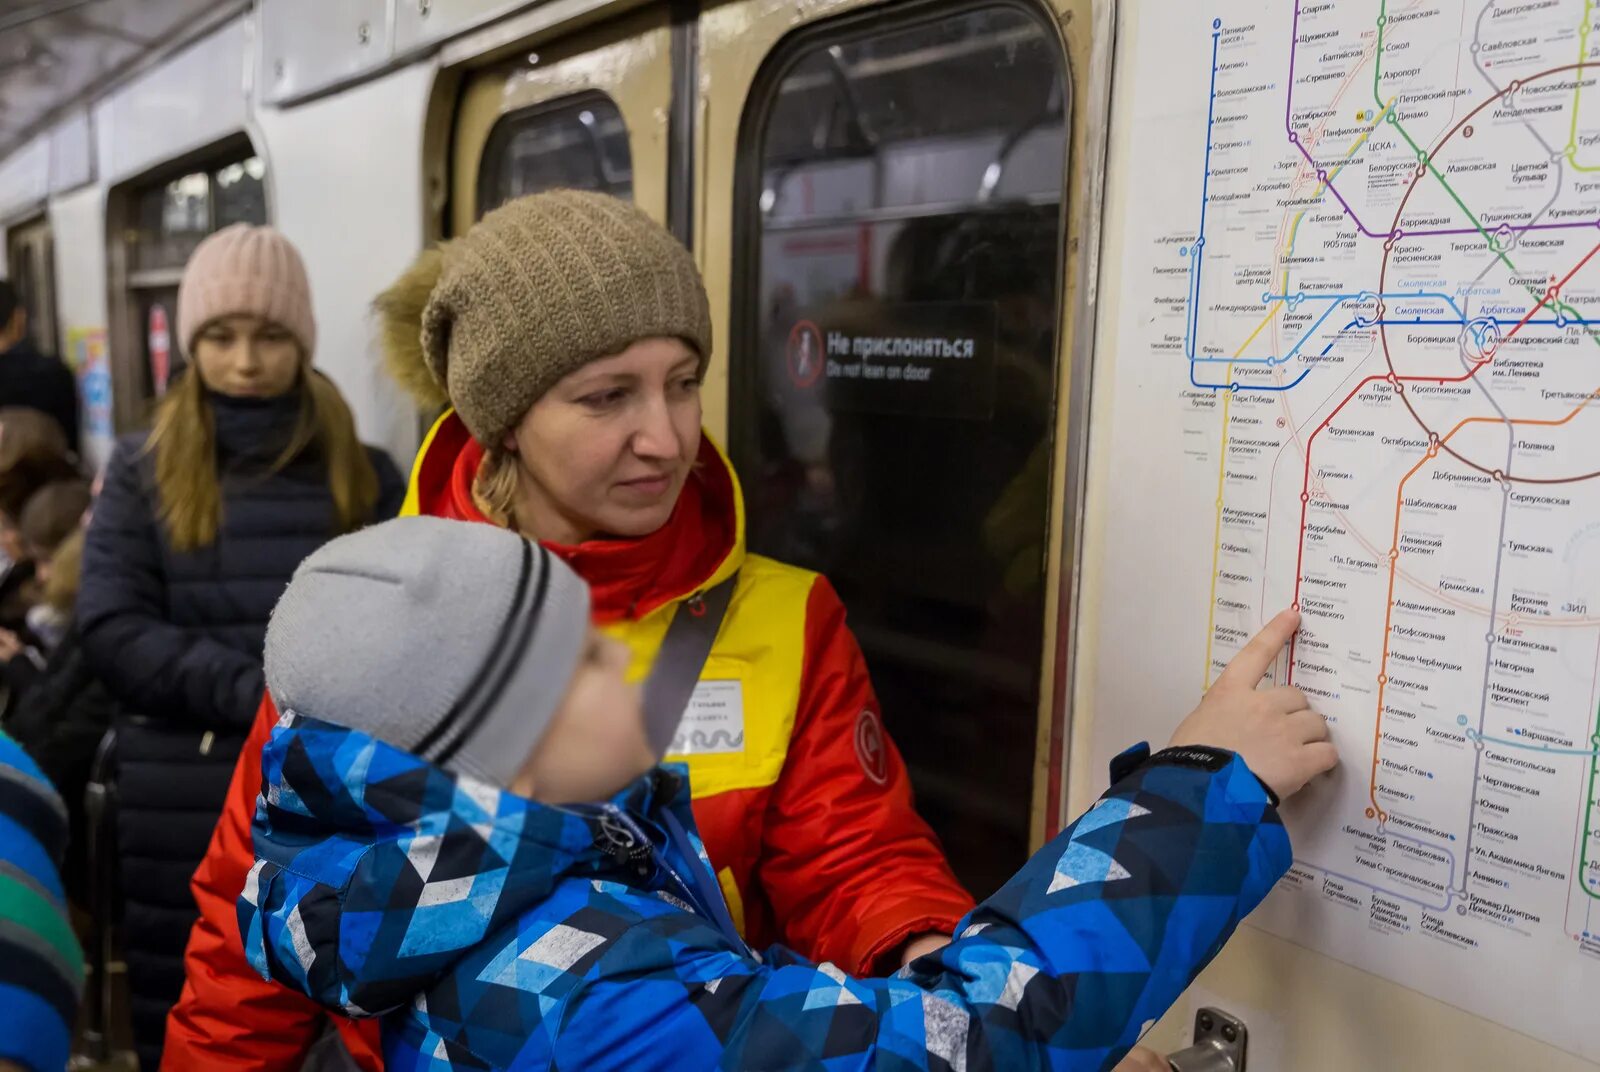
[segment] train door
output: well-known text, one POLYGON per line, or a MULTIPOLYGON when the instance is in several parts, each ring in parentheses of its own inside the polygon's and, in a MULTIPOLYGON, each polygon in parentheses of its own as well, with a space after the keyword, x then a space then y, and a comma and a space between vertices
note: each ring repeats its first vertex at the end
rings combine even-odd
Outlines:
POLYGON ((590 189, 632 199, 657 219, 666 220, 668 151, 667 106, 671 84, 671 31, 665 9, 651 8, 606 24, 532 46, 513 58, 474 73, 462 86, 452 143, 449 230, 458 235, 489 210, 514 197, 560 186, 590 189))
POLYGON ((56 299, 53 236, 47 219, 40 217, 11 228, 6 236, 8 279, 17 288, 23 307, 27 310, 30 337, 41 352, 54 355, 60 353, 56 299))
POLYGON ((110 202, 113 374, 113 395, 118 429, 136 427, 147 418, 150 404, 165 393, 167 386, 187 364, 177 333, 178 291, 185 263, 199 243, 210 233, 235 223, 266 224, 265 165, 245 141, 237 140, 195 162, 161 169, 158 173, 114 191, 110 202))
POLYGON ((1054 607, 1067 543, 1061 510, 1076 459, 1069 450, 1076 211, 1067 182, 1090 43, 1088 5, 1014 2, 776 5, 746 0, 707 7, 700 20, 705 248, 715 311, 727 315, 728 442, 747 491, 751 549, 825 572, 840 592, 874 678, 882 712, 863 712, 856 741, 864 765, 876 763, 878 717, 907 759, 918 800, 964 883, 981 897, 1009 876, 1047 825, 1044 808, 1056 722, 1054 607))

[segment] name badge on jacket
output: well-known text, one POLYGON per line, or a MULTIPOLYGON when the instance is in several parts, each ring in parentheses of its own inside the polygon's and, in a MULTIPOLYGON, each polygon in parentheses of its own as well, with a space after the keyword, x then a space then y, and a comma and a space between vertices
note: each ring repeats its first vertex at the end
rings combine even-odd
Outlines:
POLYGON ((688 703, 668 751, 668 755, 692 755, 735 754, 743 752, 745 747, 745 730, 742 682, 738 680, 702 680, 697 685, 688 703))

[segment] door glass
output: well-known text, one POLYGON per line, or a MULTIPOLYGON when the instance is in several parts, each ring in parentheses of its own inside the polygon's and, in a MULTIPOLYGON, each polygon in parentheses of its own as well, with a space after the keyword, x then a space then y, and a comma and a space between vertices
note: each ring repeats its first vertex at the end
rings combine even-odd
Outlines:
POLYGON ((41 352, 54 355, 59 351, 56 319, 55 276, 52 232, 47 222, 39 221, 14 228, 8 236, 8 255, 10 279, 27 314, 28 332, 32 342, 41 352))
POLYGON ((760 172, 745 174, 741 226, 753 230, 743 324, 734 350, 731 441, 747 495, 752 549, 825 572, 838 588, 868 660, 889 729, 910 765, 920 809, 941 836, 954 867, 975 894, 988 894, 1023 861, 1027 850, 1042 655, 1064 181, 1067 138, 1064 61, 1055 34, 1030 11, 1004 4, 900 25, 854 21, 776 55, 750 106, 764 110, 749 151, 760 172))
POLYGON ((138 221, 134 260, 136 269, 181 268, 195 248, 210 230, 210 184, 206 172, 195 172, 143 190, 138 196, 138 221))
POLYGON ((496 122, 485 144, 479 180, 478 211, 480 215, 518 196, 558 188, 572 188, 596 191, 627 199, 632 199, 632 167, 627 128, 616 104, 603 93, 589 92, 509 113, 496 122))
POLYGON ((263 162, 254 155, 208 170, 200 170, 142 189, 137 195, 137 217, 133 251, 134 269, 142 271, 182 268, 200 241, 213 231, 240 222, 258 225, 267 223, 263 162))
POLYGON ((17 298, 28 317, 30 324, 34 319, 37 306, 37 288, 32 251, 27 245, 13 245, 9 253, 10 263, 10 281, 16 290, 17 298))
POLYGON ((40 302, 40 284, 37 260, 33 244, 24 241, 13 244, 9 252, 10 263, 10 279, 16 291, 18 300, 26 313, 31 334, 36 344, 43 345, 37 336, 40 302))
POLYGON ((214 174, 214 187, 216 199, 214 226, 218 229, 237 223, 264 224, 267 218, 264 181, 265 169, 261 159, 254 156, 219 169, 214 174))

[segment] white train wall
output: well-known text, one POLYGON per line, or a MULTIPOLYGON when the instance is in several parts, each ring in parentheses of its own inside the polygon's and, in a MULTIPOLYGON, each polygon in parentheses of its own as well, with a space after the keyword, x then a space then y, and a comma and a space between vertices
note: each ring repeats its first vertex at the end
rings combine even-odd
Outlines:
MULTIPOLYGON (((111 320, 107 256, 107 210, 112 190, 121 183, 230 136, 245 134, 265 164, 269 217, 302 251, 311 280, 319 329, 317 365, 337 381, 351 402, 363 438, 388 449, 404 463, 416 449, 416 415, 379 371, 367 317, 370 300, 424 244, 421 142, 437 63, 426 56, 340 92, 284 109, 265 102, 256 73, 261 65, 260 14, 237 16, 95 101, 0 162, 0 222, 9 225, 46 213, 53 230, 57 308, 62 345, 87 333, 105 332, 111 320)), ((108 454, 112 437, 103 403, 100 420, 87 413, 85 455, 96 465, 108 454)), ((88 382, 86 397, 109 384, 88 382)))

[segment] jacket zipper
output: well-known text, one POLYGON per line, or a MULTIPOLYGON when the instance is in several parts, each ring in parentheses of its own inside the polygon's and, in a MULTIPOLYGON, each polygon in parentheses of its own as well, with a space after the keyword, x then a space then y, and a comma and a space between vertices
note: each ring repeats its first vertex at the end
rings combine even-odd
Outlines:
MULTIPOLYGON (((699 893, 695 884, 677 871, 662 853, 656 850, 653 843, 626 812, 610 803, 601 805, 605 813, 617 821, 636 841, 647 849, 651 858, 671 879, 684 899, 696 908, 701 916, 720 930, 727 930, 719 921, 719 915, 706 903, 703 895, 699 893)), ((737 933, 728 935, 742 949, 748 950, 748 947, 737 933)))
POLYGON ((678 888, 676 892, 680 893, 703 914, 709 914, 699 897, 688 883, 655 848, 650 839, 627 813, 613 804, 607 803, 601 805, 605 814, 617 822, 634 840, 634 844, 646 849, 652 862, 659 867, 671 878, 678 888))

